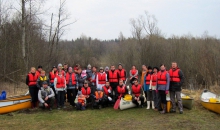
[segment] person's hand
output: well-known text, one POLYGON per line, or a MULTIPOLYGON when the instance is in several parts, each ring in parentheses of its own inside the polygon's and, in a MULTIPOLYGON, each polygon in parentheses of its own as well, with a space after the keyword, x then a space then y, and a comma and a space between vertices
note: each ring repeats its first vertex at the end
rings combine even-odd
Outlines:
POLYGON ((47 96, 45 99, 45 101, 47 101, 49 97, 47 96))
POLYGON ((158 93, 158 90, 156 88, 156 93, 158 93))
POLYGON ((89 95, 87 95, 87 98, 89 98, 89 95))
POLYGON ((48 104, 46 103, 44 103, 45 107, 48 107, 48 104))
POLYGON ((112 101, 112 98, 110 97, 107 98, 109 99, 107 100, 112 101))
POLYGON ((112 90, 108 89, 108 92, 111 93, 111 91, 112 90))
POLYGON ((165 94, 168 94, 169 91, 167 90, 166 89, 165 94))
POLYGON ((133 99, 137 100, 137 97, 136 97, 133 99))
POLYGON ((139 101, 139 97, 138 96, 137 101, 139 101))

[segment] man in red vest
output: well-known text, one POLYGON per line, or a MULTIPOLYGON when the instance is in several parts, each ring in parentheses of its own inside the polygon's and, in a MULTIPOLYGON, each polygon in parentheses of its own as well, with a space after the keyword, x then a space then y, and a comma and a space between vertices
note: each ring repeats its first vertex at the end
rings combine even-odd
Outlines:
POLYGON ((85 96, 86 100, 86 105, 91 104, 93 106, 94 99, 94 95, 92 94, 91 89, 88 84, 88 82, 89 81, 85 80, 82 88, 81 89, 82 94, 85 96))
POLYGON ((39 76, 36 72, 36 71, 35 67, 31 67, 31 69, 26 78, 26 83, 29 87, 29 92, 31 96, 31 98, 32 108, 36 108, 37 107, 38 97, 38 90, 39 90, 36 84, 37 84, 37 80, 39 76))
POLYGON ((118 70, 117 70, 119 74, 119 80, 122 79, 125 83, 126 77, 126 71, 127 70, 123 69, 123 67, 121 63, 119 63, 118 68, 118 70))
POLYGON ((105 96, 105 94, 102 90, 102 88, 97 88, 97 89, 94 94, 95 98, 94 96, 95 100, 95 103, 94 101, 93 107, 95 108, 102 109, 100 108, 104 107, 106 101, 105 96))
POLYGON ((169 71, 170 79, 170 86, 169 88, 170 96, 172 104, 172 108, 170 112, 173 113, 177 112, 176 111, 176 100, 177 98, 177 101, 179 109, 179 113, 182 114, 183 114, 183 108, 181 96, 181 87, 184 81, 184 76, 182 71, 178 68, 177 63, 178 62, 172 62, 172 67, 169 71), (175 98, 176 96, 176 99, 175 98))
POLYGON ((110 85, 109 81, 106 81, 105 87, 104 85, 103 87, 103 91, 106 96, 106 104, 104 105, 108 106, 109 104, 113 104, 114 102, 112 98, 113 98, 112 93, 112 89, 110 85))
POLYGON ((115 97, 116 93, 116 87, 118 86, 119 78, 119 74, 117 70, 115 70, 115 66, 113 65, 112 64, 111 69, 108 73, 108 80, 110 83, 110 85, 112 88, 114 96, 113 99, 116 99, 116 95, 115 97))
POLYGON ((123 84, 123 80, 121 80, 120 79, 119 84, 116 89, 116 98, 119 99, 122 97, 124 97, 125 94, 128 94, 128 90, 124 83, 123 84))
POLYGON ((137 105, 138 108, 139 104, 138 101, 141 101, 141 106, 143 109, 144 99, 144 98, 142 94, 143 94, 142 86, 138 83, 138 79, 134 79, 133 83, 134 83, 132 86, 131 91, 132 89, 132 102, 137 105))

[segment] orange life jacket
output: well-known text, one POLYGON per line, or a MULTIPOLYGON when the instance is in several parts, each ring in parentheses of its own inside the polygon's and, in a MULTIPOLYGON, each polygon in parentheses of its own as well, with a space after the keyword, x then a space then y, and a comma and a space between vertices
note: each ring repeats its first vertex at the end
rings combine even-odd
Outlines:
POLYGON ((117 97, 119 98, 125 94, 126 93, 126 89, 125 86, 119 87, 121 86, 117 86, 117 90, 118 94, 121 94, 117 97))
POLYGON ((120 69, 117 70, 119 74, 119 79, 122 79, 124 82, 126 78, 125 71, 124 69, 118 70, 120 69))
POLYGON ((178 68, 174 70, 172 69, 169 70, 170 80, 170 81, 175 82, 180 82, 179 71, 181 70, 178 68))
MULTIPOLYGON (((137 71, 136 69, 133 69, 129 71, 132 73, 130 74, 134 75, 138 72, 137 71)), ((137 76, 134 77, 138 79, 138 74, 137 76)))
POLYGON ((51 72, 49 73, 50 77, 50 83, 54 83, 54 78, 56 77, 57 73, 58 72, 53 73, 51 72))
POLYGON ((152 86, 156 86, 157 78, 157 74, 153 74, 152 76, 151 74, 152 86))
POLYGON ((132 91, 135 96, 135 97, 139 97, 141 93, 141 85, 139 83, 136 87, 136 85, 132 85, 132 91))
POLYGON ((99 94, 98 91, 96 91, 95 94, 96 100, 98 100, 102 98, 103 97, 103 93, 102 90, 99 94))
POLYGON ((147 85, 149 85, 150 84, 151 74, 149 73, 146 74, 146 79, 145 80, 147 85))
POLYGON ((78 97, 78 103, 81 103, 84 107, 85 103, 85 96, 81 95, 79 96, 78 97))
MULTIPOLYGON (((75 73, 72 73, 71 75, 72 81, 72 85, 76 85, 77 81, 76 82, 76 77, 75 73)), ((70 77, 70 73, 66 73, 66 84, 69 84, 70 77)))
POLYGON ((112 92, 112 89, 110 85, 108 88, 106 86, 103 86, 103 88, 105 95, 109 96, 109 94, 108 90, 109 88, 112 92))
POLYGON ((28 74, 29 80, 28 86, 35 86, 37 82, 37 80, 39 76, 36 72, 34 75, 31 73, 28 74))
POLYGON ((106 73, 101 73, 103 74, 99 73, 98 74, 98 84, 105 84, 106 82, 106 73))
POLYGON ((158 82, 156 82, 160 85, 166 85, 167 84, 167 80, 166 77, 167 71, 161 72, 160 70, 157 75, 157 78, 158 82))
POLYGON ((109 82, 118 82, 118 74, 117 69, 116 71, 115 69, 113 73, 110 69, 109 74, 109 82))
POLYGON ((82 87, 81 90, 83 95, 87 95, 86 96, 91 94, 91 88, 89 87, 88 86, 86 90, 85 87, 82 87))
POLYGON ((56 76, 57 80, 56 88, 65 88, 65 77, 63 76, 59 77, 61 76, 58 75, 56 76))

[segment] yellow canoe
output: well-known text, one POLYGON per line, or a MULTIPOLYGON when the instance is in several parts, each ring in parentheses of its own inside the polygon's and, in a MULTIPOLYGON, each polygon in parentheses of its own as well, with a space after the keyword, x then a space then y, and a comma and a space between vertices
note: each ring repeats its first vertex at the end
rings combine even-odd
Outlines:
POLYGON ((209 90, 204 90, 204 91, 201 96, 201 102, 202 106, 209 110, 220 114, 220 104, 219 99, 217 95, 213 93, 208 91, 209 90), (215 99, 213 102, 212 99, 215 99))
POLYGON ((18 96, 10 97, 6 98, 6 100, 0 100, 0 114, 8 113, 11 112, 23 109, 31 108, 31 99, 30 95, 22 95, 18 96))

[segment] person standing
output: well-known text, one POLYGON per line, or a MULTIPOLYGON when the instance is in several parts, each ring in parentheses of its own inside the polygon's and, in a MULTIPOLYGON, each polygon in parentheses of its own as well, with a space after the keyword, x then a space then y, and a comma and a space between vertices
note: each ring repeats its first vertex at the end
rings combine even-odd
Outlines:
POLYGON ((58 111, 62 106, 62 108, 66 108, 64 105, 64 100, 65 92, 67 87, 66 86, 66 80, 64 76, 63 75, 62 70, 58 70, 58 75, 55 77, 54 82, 54 87, 56 91, 57 97, 57 105, 58 111))
POLYGON ((46 72, 43 70, 42 69, 39 77, 37 81, 37 86, 39 90, 41 89, 42 85, 42 84, 45 80, 49 86, 50 85, 50 81, 48 77, 46 76, 46 72))
MULTIPOLYGON (((150 82, 149 91, 151 91, 152 95, 152 100, 151 101, 152 105, 152 109, 155 109, 155 105, 157 102, 156 86, 157 84, 157 73, 159 70, 159 68, 158 67, 154 67, 153 70, 153 74, 151 75, 150 82)), ((157 106, 156 109, 157 111, 157 106)), ((150 109, 149 107, 148 109, 150 109)))
POLYGON ((40 75, 43 68, 41 65, 39 65, 37 71, 36 70, 37 75, 40 75))
POLYGON ((119 63, 118 68, 118 70, 117 70, 119 74, 119 81, 121 78, 124 82, 125 84, 126 78, 126 71, 127 70, 123 69, 123 67, 121 63, 119 63))
POLYGON ((143 108, 144 101, 144 97, 142 95, 143 91, 142 90, 142 86, 138 83, 138 79, 134 79, 133 83, 134 81, 134 83, 131 88, 132 92, 132 101, 135 105, 136 103, 137 108, 139 105, 138 101, 141 101, 141 107, 143 108))
POLYGON ((77 73, 78 71, 77 75, 78 83, 78 88, 76 88, 80 90, 82 88, 84 83, 87 78, 86 70, 83 70, 80 68, 79 67, 77 73))
POLYGON ((131 70, 130 71, 129 75, 130 73, 130 82, 133 86, 133 83, 134 79, 138 79, 138 70, 137 70, 135 65, 133 65, 131 70))
POLYGON ((31 69, 26 78, 26 84, 27 84, 29 88, 29 92, 31 96, 31 100, 32 108, 36 108, 37 107, 38 97, 38 90, 39 90, 36 84, 37 82, 37 80, 39 76, 36 72, 36 71, 35 67, 31 67, 31 69))
POLYGON ((105 84, 107 80, 107 74, 104 72, 103 67, 100 67, 99 73, 97 74, 96 81, 96 87, 102 89, 102 88, 105 84))
POLYGON ((150 88, 150 83, 152 72, 152 67, 150 66, 148 66, 148 71, 145 76, 144 79, 144 90, 145 94, 147 97, 146 96, 147 100, 147 108, 145 109, 150 109, 150 102, 152 99, 152 90, 150 88))
POLYGON ((68 64, 64 63, 64 65, 62 69, 66 74, 68 71, 68 64))
POLYGON ((88 64, 86 72, 87 74, 87 80, 90 81, 92 76, 92 68, 90 64, 88 64))
POLYGON ((65 71, 64 71, 61 63, 59 63, 57 68, 59 72, 60 70, 61 72, 61 73, 64 77, 65 75, 65 71))
POLYGON ((57 97, 56 92, 54 86, 54 79, 56 76, 57 74, 58 76, 57 67, 55 66, 53 66, 52 70, 49 74, 50 84, 50 86, 53 90, 55 94, 55 99, 57 97))
MULTIPOLYGON (((142 87, 144 84, 144 79, 146 72, 147 74, 147 69, 146 65, 142 65, 142 71, 141 82, 140 83, 142 87)), ((145 96, 147 96, 146 93, 145 96)))
POLYGON ((48 82, 45 81, 41 84, 43 85, 39 91, 38 93, 39 105, 41 108, 49 108, 50 112, 52 110, 54 103, 55 99, 54 97, 55 95, 52 89, 48 86, 48 82))
POLYGON ((158 99, 157 108, 160 108, 161 106, 161 102, 163 106, 163 110, 159 112, 162 114, 165 114, 167 110, 167 104, 166 95, 168 94, 169 90, 170 78, 169 74, 166 70, 166 68, 164 64, 161 64, 160 66, 160 70, 157 74, 157 83, 156 92, 160 94, 158 94, 158 99))
POLYGON ((96 89, 96 83, 97 71, 96 73, 97 69, 94 65, 92 68, 92 75, 90 79, 90 84, 93 95, 96 89))
POLYGON ((75 106, 75 103, 74 103, 77 93, 77 91, 78 83, 76 74, 73 72, 73 68, 71 66, 70 68, 69 66, 68 71, 66 74, 66 78, 67 90, 67 94, 68 100, 71 106, 75 106))
POLYGON ((109 69, 109 68, 110 67, 106 66, 104 72, 105 70, 105 72, 108 76, 109 69))
POLYGON ((119 75, 117 70, 115 70, 115 66, 113 65, 112 64, 111 69, 108 73, 109 73, 108 76, 108 80, 110 83, 111 88, 112 87, 113 93, 114 97, 113 95, 113 99, 116 99, 116 89, 118 85, 119 79, 119 75))
POLYGON ((170 96, 172 104, 171 113, 175 113, 176 111, 176 100, 177 100, 178 105, 179 109, 179 113, 182 114, 183 114, 183 108, 181 96, 181 89, 182 91, 181 87, 184 82, 184 77, 183 73, 180 69, 177 64, 177 62, 172 62, 172 67, 169 71, 170 79, 170 89, 169 87, 170 96), (176 99, 174 98, 176 97, 176 99))

